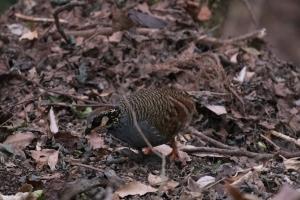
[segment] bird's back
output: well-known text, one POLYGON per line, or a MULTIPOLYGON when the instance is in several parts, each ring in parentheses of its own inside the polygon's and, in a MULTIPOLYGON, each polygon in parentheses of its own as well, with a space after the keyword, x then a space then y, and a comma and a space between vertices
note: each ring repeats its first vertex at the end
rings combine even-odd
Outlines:
POLYGON ((185 92, 180 90, 168 88, 161 88, 159 89, 144 89, 121 100, 119 105, 122 114, 120 124, 112 130, 113 134, 130 144, 134 146, 146 146, 143 140, 139 143, 141 138, 133 122, 133 112, 135 113, 138 124, 142 130, 143 133, 153 145, 158 145, 165 142, 184 128, 190 122, 195 110, 195 106, 191 97, 185 92))

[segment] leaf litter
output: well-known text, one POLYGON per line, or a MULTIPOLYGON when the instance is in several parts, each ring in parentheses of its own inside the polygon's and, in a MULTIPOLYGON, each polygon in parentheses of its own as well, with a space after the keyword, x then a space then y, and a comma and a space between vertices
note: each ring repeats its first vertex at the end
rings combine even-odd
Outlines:
MULTIPOLYGON (((25 1, 26 7, 19 3, 1 17, 0 58, 0 129, 1 136, 0 161, 6 165, 0 165, 0 178, 4 184, 0 186, 0 193, 7 195, 16 195, 23 183, 31 184, 37 190, 42 188, 46 196, 53 199, 66 193, 78 197, 84 193, 87 199, 93 199, 97 195, 104 198, 116 195, 120 198, 151 199, 157 198, 176 199, 214 199, 229 198, 224 180, 237 187, 237 191, 229 187, 229 191, 238 192, 247 191, 264 199, 271 196, 282 200, 281 194, 292 191, 297 198, 297 190, 300 186, 299 161, 299 112, 300 76, 299 67, 278 59, 268 48, 263 39, 262 30, 244 39, 236 38, 226 40, 212 37, 198 22, 209 22, 215 15, 209 4, 200 5, 197 1, 156 1, 152 3, 134 4, 129 1, 125 3, 125 8, 120 9, 110 2, 93 1, 84 8, 78 6, 60 13, 59 17, 66 34, 77 43, 73 46, 65 43, 53 22, 53 12, 60 6, 52 1, 25 1), (168 161, 165 166, 166 180, 162 180, 159 174, 162 166, 160 158, 154 155, 139 157, 139 151, 124 157, 117 149, 124 148, 124 144, 99 129, 98 134, 87 137, 83 134, 86 126, 85 117, 96 107, 106 108, 118 102, 119 97, 143 88, 166 86, 174 86, 188 91, 194 94, 199 115, 193 120, 193 127, 213 139, 240 150, 275 156, 261 161, 253 157, 227 155, 223 152, 181 152, 188 164, 183 167, 168 161), (68 190, 67 185, 76 179, 79 183, 76 191, 68 190), (91 177, 95 177, 102 181, 94 183, 91 177), (282 187, 286 182, 294 188, 282 187), (255 169, 262 163, 264 170, 255 169), (259 40, 260 46, 252 45, 259 40)), ((183 146, 215 148, 215 142, 201 139, 192 134, 185 133, 180 140, 183 146)), ((171 152, 171 147, 166 144, 156 149, 166 156, 171 152)))

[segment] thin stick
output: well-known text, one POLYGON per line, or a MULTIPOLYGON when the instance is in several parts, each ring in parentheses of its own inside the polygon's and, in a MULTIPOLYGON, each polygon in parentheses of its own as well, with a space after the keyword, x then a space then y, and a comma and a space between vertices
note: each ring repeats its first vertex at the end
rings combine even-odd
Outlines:
POLYGON ((94 170, 100 172, 104 172, 102 169, 94 167, 90 165, 88 165, 81 163, 74 162, 70 162, 71 165, 79 166, 94 170))
POLYGON ((81 2, 73 1, 75 2, 71 2, 65 5, 60 7, 54 11, 53 15, 55 22, 55 23, 57 30, 63 38, 67 44, 70 44, 71 42, 69 38, 65 33, 64 30, 61 25, 59 20, 59 16, 58 15, 65 10, 68 10, 75 7, 80 6, 85 6, 86 3, 82 2, 81 2))
POLYGON ((251 39, 256 38, 263 38, 266 34, 266 30, 265 28, 261 28, 263 29, 256 30, 252 32, 250 32, 246 34, 233 38, 229 39, 220 39, 212 37, 210 37, 207 35, 203 35, 198 38, 199 43, 200 42, 203 42, 212 44, 217 45, 223 45, 236 43, 242 41, 251 39))
POLYGON ((259 153, 251 152, 241 149, 225 149, 206 147, 192 147, 194 148, 188 147, 190 148, 182 148, 181 150, 185 152, 189 152, 193 153, 196 152, 213 153, 217 153, 222 155, 233 156, 244 156, 258 160, 267 159, 273 158, 274 156, 273 154, 263 153, 259 153))
POLYGON ((277 150, 278 150, 282 149, 267 137, 265 135, 261 134, 260 135, 261 137, 273 146, 275 146, 273 147, 277 150))
POLYGON ((300 141, 299 139, 297 140, 291 137, 279 132, 275 131, 271 131, 270 133, 275 136, 285 140, 289 142, 293 143, 298 147, 300 147, 300 141))
MULTIPOLYGON (((38 22, 54 22, 55 20, 51 18, 35 17, 26 15, 19 13, 15 13, 15 17, 17 17, 17 18, 29 21, 38 22)), ((64 24, 68 23, 68 21, 61 19, 59 19, 60 24, 61 23, 66 23, 64 24)))
POLYGON ((58 102, 56 103, 43 103, 40 105, 45 106, 51 106, 66 107, 116 107, 112 104, 101 104, 103 103, 99 104, 67 104, 62 102, 58 102))
POLYGON ((232 147, 224 144, 216 140, 205 135, 201 132, 200 132, 194 128, 190 126, 189 128, 188 128, 191 133, 192 134, 200 138, 206 142, 207 142, 214 145, 214 146, 225 149, 237 149, 234 147, 232 147))

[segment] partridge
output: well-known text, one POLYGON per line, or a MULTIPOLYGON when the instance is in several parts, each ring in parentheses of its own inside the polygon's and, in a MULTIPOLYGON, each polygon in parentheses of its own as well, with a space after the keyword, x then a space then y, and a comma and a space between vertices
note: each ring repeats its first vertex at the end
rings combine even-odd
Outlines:
POLYGON ((173 149, 171 156, 172 159, 179 158, 176 146, 175 137, 179 132, 184 130, 192 120, 193 115, 196 111, 194 102, 191 96, 184 91, 171 88, 161 88, 157 89, 143 89, 125 98, 121 99, 118 105, 106 111, 93 111, 87 120, 87 127, 86 132, 87 134, 95 128, 100 126, 107 129, 107 132, 117 138, 126 143, 130 146, 137 149, 141 149, 148 146, 140 132, 145 136, 152 146, 156 146, 170 142, 173 149), (139 127, 141 131, 138 130, 139 127))

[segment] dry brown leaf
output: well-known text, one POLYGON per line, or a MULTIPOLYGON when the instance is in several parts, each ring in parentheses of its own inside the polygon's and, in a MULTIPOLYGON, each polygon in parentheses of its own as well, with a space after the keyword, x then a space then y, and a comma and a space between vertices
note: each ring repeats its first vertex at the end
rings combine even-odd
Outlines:
POLYGON ((37 165, 37 168, 40 169, 45 165, 47 164, 50 168, 51 170, 55 170, 55 167, 58 161, 58 158, 59 152, 53 149, 44 149, 40 151, 32 150, 31 153, 32 158, 36 161, 37 165))
POLYGON ((285 96, 289 95, 293 93, 285 86, 285 83, 277 83, 279 84, 274 84, 274 90, 276 95, 282 97, 287 97, 285 96))
POLYGON ((137 195, 141 196, 147 194, 145 193, 155 192, 158 190, 150 186, 144 184, 138 181, 134 181, 134 182, 129 183, 125 185, 119 189, 114 193, 118 194, 121 198, 123 198, 130 195, 137 195))
POLYGON ((13 135, 8 136, 6 140, 5 139, 4 144, 9 144, 14 148, 22 149, 29 145, 34 138, 35 138, 34 134, 30 132, 25 132, 27 133, 17 133, 13 135))
POLYGON ((150 173, 148 176, 148 182, 149 182, 151 186, 160 186, 160 190, 162 191, 166 191, 175 189, 179 184, 179 183, 173 180, 168 179, 167 177, 163 177, 155 175, 154 175, 150 173))
POLYGON ((3 200, 20 200, 35 199, 31 193, 29 192, 17 192, 16 194, 12 195, 4 195, 0 194, 0 199, 3 200))
POLYGON ((35 138, 34 134, 30 132, 25 132, 27 133, 17 133, 13 135, 8 136, 4 143, 5 144, 11 145, 11 146, 17 155, 21 155, 21 156, 25 153, 22 150, 29 145, 34 138, 35 138))
POLYGON ((87 139, 90 146, 91 147, 93 148, 91 149, 98 149, 107 147, 105 146, 103 138, 96 133, 97 132, 93 132, 85 137, 87 138, 87 139))
POLYGON ((119 43, 122 39, 123 35, 124 32, 120 31, 116 31, 118 32, 115 32, 108 38, 109 42, 115 43, 119 43))
POLYGON ((200 178, 195 182, 199 185, 199 186, 201 189, 206 187, 208 185, 215 182, 216 179, 214 177, 210 176, 204 176, 200 178))
POLYGON ((212 15, 211 10, 207 7, 209 6, 206 5, 202 6, 197 16, 197 19, 200 21, 206 21, 210 20, 210 19, 212 15))
POLYGON ((213 112, 218 115, 226 114, 227 112, 225 107, 224 106, 216 105, 206 105, 205 107, 212 111, 213 112))
POLYGON ((285 158, 283 162, 284 164, 284 165, 287 170, 291 169, 293 170, 300 171, 300 157, 293 157, 295 158, 286 159, 285 158))
POLYGON ((18 39, 20 40, 24 40, 25 39, 29 40, 33 40, 38 38, 38 33, 35 29, 35 31, 29 31, 21 35, 22 36, 18 39))

